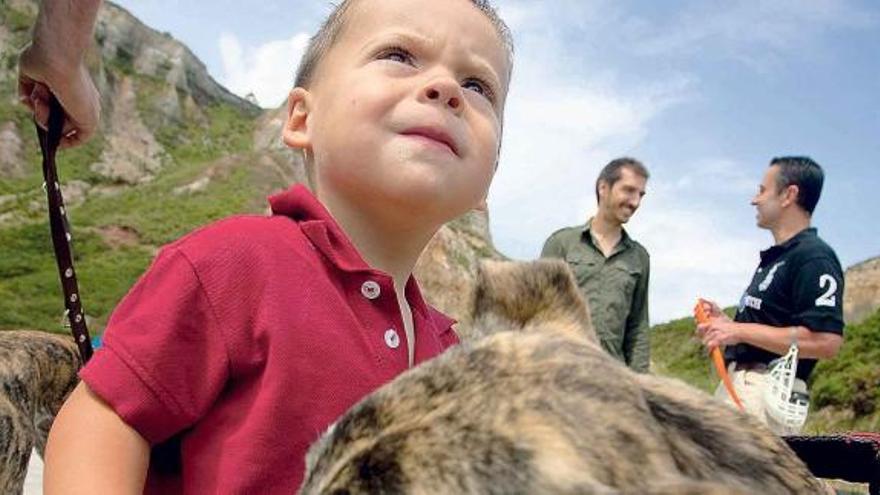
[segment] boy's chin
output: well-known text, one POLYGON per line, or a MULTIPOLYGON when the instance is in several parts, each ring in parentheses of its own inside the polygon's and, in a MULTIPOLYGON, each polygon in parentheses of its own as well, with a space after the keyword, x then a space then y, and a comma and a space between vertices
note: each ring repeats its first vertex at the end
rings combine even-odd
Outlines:
POLYGON ((443 224, 466 213, 479 204, 479 200, 474 198, 467 198, 452 194, 451 187, 431 182, 418 184, 409 183, 407 187, 393 191, 388 191, 388 206, 395 215, 404 215, 417 223, 432 224, 443 224))

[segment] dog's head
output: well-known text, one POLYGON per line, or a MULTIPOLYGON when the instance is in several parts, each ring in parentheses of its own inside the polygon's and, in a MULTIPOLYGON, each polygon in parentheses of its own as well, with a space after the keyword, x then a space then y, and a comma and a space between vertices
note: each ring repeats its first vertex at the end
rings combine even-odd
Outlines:
POLYGON ((567 265, 560 260, 543 259, 531 262, 482 261, 478 271, 477 285, 473 302, 473 333, 477 336, 484 336, 500 330, 547 331, 559 331, 577 333, 592 342, 596 342, 595 330, 592 325, 588 308, 567 265))

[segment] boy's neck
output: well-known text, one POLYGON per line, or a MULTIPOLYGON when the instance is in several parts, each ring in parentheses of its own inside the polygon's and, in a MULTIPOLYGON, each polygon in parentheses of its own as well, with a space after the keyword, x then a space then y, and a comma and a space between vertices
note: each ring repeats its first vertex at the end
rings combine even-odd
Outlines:
POLYGON ((383 220, 378 216, 373 214, 373 210, 366 210, 356 207, 337 197, 319 194, 319 198, 349 238, 368 265, 390 275, 399 291, 403 291, 419 257, 436 230, 425 227, 413 228, 398 222, 383 220))

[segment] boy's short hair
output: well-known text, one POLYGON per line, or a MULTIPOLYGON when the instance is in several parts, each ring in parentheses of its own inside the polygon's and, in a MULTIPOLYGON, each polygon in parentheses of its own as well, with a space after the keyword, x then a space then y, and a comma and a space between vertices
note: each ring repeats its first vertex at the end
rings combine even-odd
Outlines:
POLYGON ((779 166, 779 173, 777 177, 777 194, 790 185, 796 185, 798 189, 797 204, 811 216, 820 198, 824 180, 824 172, 820 165, 810 158, 805 156, 786 156, 773 158, 769 166, 779 166))
POLYGON ((613 160, 604 167, 597 178, 595 188, 597 203, 599 202, 599 187, 600 183, 605 182, 611 187, 621 178, 623 168, 627 168, 636 174, 648 180, 649 173, 645 166, 639 161, 630 157, 622 157, 613 160))
MULTIPOLYGON (((318 32, 311 38, 299 65, 295 79, 295 87, 307 88, 312 84, 314 74, 321 61, 337 40, 346 22, 347 15, 352 6, 361 0, 344 0, 336 6, 321 26, 318 32)), ((508 53, 508 61, 512 63, 513 44, 511 32, 507 25, 499 16, 488 0, 469 0, 473 5, 486 15, 495 28, 508 53)))

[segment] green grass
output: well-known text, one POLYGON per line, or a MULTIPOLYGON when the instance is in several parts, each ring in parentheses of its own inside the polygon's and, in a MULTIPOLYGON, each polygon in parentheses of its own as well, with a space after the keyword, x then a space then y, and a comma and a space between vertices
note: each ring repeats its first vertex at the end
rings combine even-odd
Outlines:
MULTIPOLYGON (((118 191, 111 195, 89 194, 82 204, 68 208, 73 231, 75 259, 84 306, 93 323, 92 332, 99 332, 113 308, 149 264, 156 247, 172 241, 200 226, 219 218, 253 209, 254 199, 264 195, 249 166, 253 119, 226 105, 212 105, 201 108, 201 115, 185 115, 181 122, 167 123, 153 99, 160 95, 164 82, 127 71, 125 57, 106 66, 114 79, 126 74, 135 79, 141 116, 168 153, 162 169, 151 182, 135 187, 119 186, 118 191), (137 245, 115 248, 106 243, 99 232, 109 226, 119 226, 135 231, 137 245), (209 167, 211 180, 205 190, 193 193, 174 194, 173 190, 205 176, 209 167), (221 164, 214 162, 220 157, 232 157, 221 164)), ((0 329, 24 328, 66 332, 62 325, 63 302, 44 208, 34 209, 31 204, 44 204, 38 143, 27 110, 14 105, 9 88, 0 88, 0 121, 14 121, 22 138, 29 169, 24 177, 0 179, 0 195, 15 195, 15 199, 0 205, 0 213, 15 212, 16 223, 0 225, 0 329)), ((78 178, 92 185, 110 185, 109 180, 91 171, 89 167, 99 159, 106 142, 100 134, 83 146, 59 152, 58 163, 62 184, 78 178)))
MULTIPOLYGON (((695 322, 693 318, 688 317, 653 326, 651 332, 652 357, 654 368, 658 374, 678 378, 709 393, 713 392, 719 380, 715 373, 711 360, 705 349, 695 336, 695 322)), ((734 308, 729 308, 724 310, 732 317, 734 308)))
POLYGON ((651 334, 652 356, 655 369, 658 374, 678 378, 700 389, 711 393, 718 382, 713 373, 711 362, 704 348, 694 336, 695 325, 693 318, 684 318, 659 325, 653 326, 651 334))
POLYGON ((2 1, 0 4, 0 24, 4 25, 13 33, 28 33, 35 22, 35 17, 25 12, 16 9, 8 5, 8 2, 2 1))
POLYGON ((847 326, 845 330, 845 341, 838 356, 833 359, 820 361, 815 370, 812 386, 813 399, 817 407, 831 406, 850 410, 856 417, 873 415, 879 412, 877 409, 880 404, 880 310, 859 324, 847 326))
MULTIPOLYGON (((56 263, 49 236, 48 222, 26 224, 0 230, 0 322, 0 328, 23 328, 62 331, 60 321, 64 309, 56 263)), ((151 255, 149 250, 139 247, 114 249, 104 243, 98 234, 74 228, 75 239, 73 247, 82 298, 87 314, 103 322, 109 312, 148 263, 151 255)))

